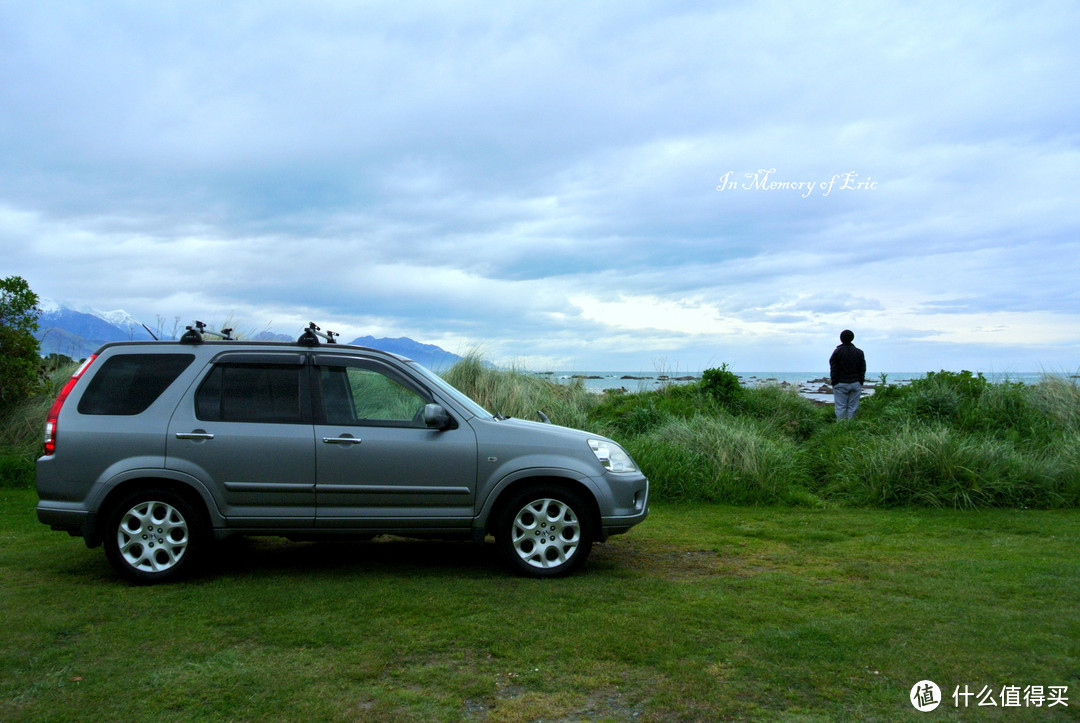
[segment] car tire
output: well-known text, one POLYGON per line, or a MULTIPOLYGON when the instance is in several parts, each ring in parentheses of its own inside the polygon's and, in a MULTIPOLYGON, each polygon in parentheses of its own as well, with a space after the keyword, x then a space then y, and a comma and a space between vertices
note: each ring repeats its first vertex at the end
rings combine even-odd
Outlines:
POLYGON ((560 487, 534 486, 514 495, 505 506, 498 522, 495 537, 501 553, 511 567, 520 574, 532 577, 558 577, 571 573, 583 564, 591 551, 593 536, 593 523, 591 509, 580 495, 560 487))
POLYGON ((126 495, 114 505, 108 519, 103 542, 108 560, 123 577, 137 584, 153 584, 173 581, 186 576, 197 567, 198 560, 206 546, 204 518, 198 509, 182 495, 167 489, 144 489, 126 495))

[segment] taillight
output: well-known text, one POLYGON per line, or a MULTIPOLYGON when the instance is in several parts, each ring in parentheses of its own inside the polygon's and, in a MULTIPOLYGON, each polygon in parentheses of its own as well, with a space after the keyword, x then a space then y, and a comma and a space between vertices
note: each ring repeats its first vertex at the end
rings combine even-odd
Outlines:
POLYGON ((67 397, 81 376, 95 359, 97 355, 91 355, 78 368, 72 376, 65 384, 51 406, 47 415, 45 427, 44 454, 47 456, 55 454, 57 431, 57 420, 61 409, 67 397))

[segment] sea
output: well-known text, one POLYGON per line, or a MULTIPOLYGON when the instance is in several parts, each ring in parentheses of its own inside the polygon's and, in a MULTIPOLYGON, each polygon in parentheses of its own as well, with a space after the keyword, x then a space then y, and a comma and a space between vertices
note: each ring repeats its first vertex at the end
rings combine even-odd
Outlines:
MULTIPOLYGON (((561 384, 571 384, 580 379, 585 388, 592 392, 601 393, 607 390, 624 390, 630 393, 655 390, 665 386, 692 383, 700 380, 701 372, 613 371, 547 371, 531 373, 561 384)), ((796 388, 802 396, 828 401, 832 399, 828 370, 823 371, 793 372, 758 371, 754 372, 734 372, 744 387, 752 387, 770 384, 796 388)), ((983 376, 991 383, 1016 382, 1033 385, 1048 376, 1054 376, 1077 379, 1079 374, 1036 372, 983 372, 983 376)), ((885 372, 884 377, 887 384, 905 384, 925 376, 926 372, 885 372)), ((874 387, 880 384, 882 372, 867 372, 865 391, 871 394, 874 387)))

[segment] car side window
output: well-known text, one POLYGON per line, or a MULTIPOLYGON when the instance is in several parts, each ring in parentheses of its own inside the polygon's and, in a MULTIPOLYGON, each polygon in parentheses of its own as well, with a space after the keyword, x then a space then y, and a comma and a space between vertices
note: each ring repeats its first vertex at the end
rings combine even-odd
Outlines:
POLYGON ((301 399, 301 367, 293 365, 261 364, 217 364, 199 387, 195 397, 196 415, 199 420, 210 421, 268 423, 303 423, 304 417, 301 399))
POLYGON ((339 425, 412 426, 423 427, 423 409, 430 399, 411 385, 376 366, 319 366, 319 378, 326 424, 339 425))

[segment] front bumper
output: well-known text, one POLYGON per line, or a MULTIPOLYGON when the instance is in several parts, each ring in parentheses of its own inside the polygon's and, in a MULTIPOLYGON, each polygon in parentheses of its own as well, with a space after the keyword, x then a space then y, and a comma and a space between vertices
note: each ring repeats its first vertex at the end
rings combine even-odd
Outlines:
POLYGON ((622 480, 620 486, 620 503, 610 514, 601 516, 601 541, 612 535, 624 533, 634 526, 645 520, 649 512, 648 502, 649 492, 649 480, 642 475, 631 480, 622 480))

